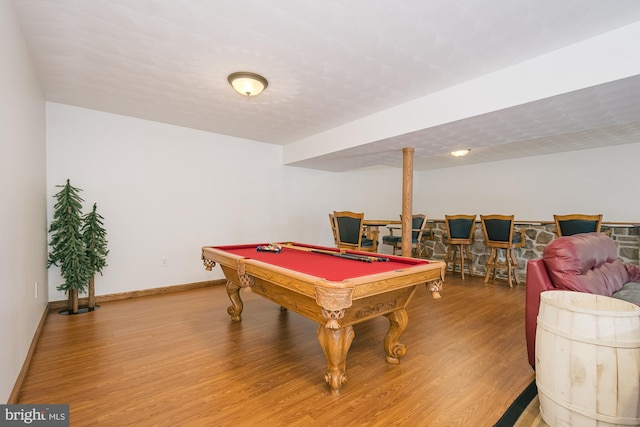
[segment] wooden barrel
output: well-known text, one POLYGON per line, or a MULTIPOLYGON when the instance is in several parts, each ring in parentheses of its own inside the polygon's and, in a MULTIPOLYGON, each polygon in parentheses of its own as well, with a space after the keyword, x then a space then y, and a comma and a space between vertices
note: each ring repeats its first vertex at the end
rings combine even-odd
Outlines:
POLYGON ((536 380, 539 397, 541 418, 551 426, 588 426, 597 427, 640 425, 640 306, 610 297, 571 291, 547 291, 541 293, 541 302, 537 321, 536 344, 536 380))

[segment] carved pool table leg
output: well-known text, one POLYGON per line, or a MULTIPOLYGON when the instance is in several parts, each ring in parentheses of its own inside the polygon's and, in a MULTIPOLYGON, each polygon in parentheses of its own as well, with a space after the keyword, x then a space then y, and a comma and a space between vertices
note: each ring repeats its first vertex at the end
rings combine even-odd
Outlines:
POLYGON ((427 288, 432 294, 432 298, 435 299, 439 299, 441 298, 440 291, 442 290, 443 286, 443 280, 437 280, 426 284, 427 288))
POLYGON ((408 316, 405 309, 399 309, 385 315, 388 319, 390 323, 389 329, 384 340, 384 347, 387 354, 386 361, 391 364, 397 364, 401 361, 399 359, 406 354, 406 346, 397 342, 400 336, 406 328, 408 321, 408 316))
POLYGON ((232 305, 227 308, 227 311, 233 321, 241 321, 241 314, 243 310, 243 303, 241 298, 239 294, 241 287, 232 282, 227 279, 226 287, 227 293, 231 301, 232 305))
POLYGON ((327 363, 327 372, 324 377, 329 386, 333 395, 338 395, 340 387, 347 381, 346 370, 346 357, 351 344, 355 336, 355 333, 352 326, 336 329, 331 329, 322 324, 317 327, 317 336, 324 353, 327 363))

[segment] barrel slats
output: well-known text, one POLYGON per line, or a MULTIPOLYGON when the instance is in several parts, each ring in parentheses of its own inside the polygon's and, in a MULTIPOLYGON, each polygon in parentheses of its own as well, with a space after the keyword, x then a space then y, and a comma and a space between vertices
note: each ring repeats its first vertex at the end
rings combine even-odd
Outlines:
POLYGON ((548 291, 542 293, 536 337, 536 379, 539 393, 541 416, 549 425, 574 425, 600 427, 631 425, 640 425, 640 307, 624 301, 598 295, 566 291, 548 291))

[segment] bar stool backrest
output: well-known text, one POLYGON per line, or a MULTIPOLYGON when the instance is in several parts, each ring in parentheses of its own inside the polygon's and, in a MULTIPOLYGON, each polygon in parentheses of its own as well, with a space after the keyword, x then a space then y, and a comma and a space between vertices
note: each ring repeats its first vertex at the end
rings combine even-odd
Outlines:
POLYGON ((362 238, 364 213, 359 213, 347 211, 334 211, 333 215, 336 227, 337 241, 338 247, 342 247, 358 249, 360 248, 362 238))
POLYGON ((481 220, 485 239, 485 243, 489 246, 506 247, 510 247, 513 243, 514 215, 481 215, 481 220))
POLYGON ((467 243, 469 244, 473 242, 475 227, 476 215, 445 215, 445 219, 449 243, 456 244, 463 243, 467 243))
POLYGON ((412 216, 412 243, 416 243, 420 241, 427 222, 427 216, 423 214, 417 214, 412 216))
POLYGON ((602 219, 602 214, 593 215, 579 214, 572 214, 568 215, 554 215, 554 219, 556 226, 556 233, 557 237, 574 235, 576 234, 594 232, 600 232, 602 219))

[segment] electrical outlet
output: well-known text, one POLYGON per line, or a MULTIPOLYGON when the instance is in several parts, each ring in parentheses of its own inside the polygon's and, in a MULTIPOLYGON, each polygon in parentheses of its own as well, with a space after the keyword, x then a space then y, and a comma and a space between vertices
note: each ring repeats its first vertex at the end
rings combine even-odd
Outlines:
POLYGON ((167 267, 169 266, 169 262, 168 258, 162 258, 161 261, 161 267, 167 267))
POLYGON ((37 300, 38 296, 38 283, 36 280, 35 285, 35 297, 37 300))

